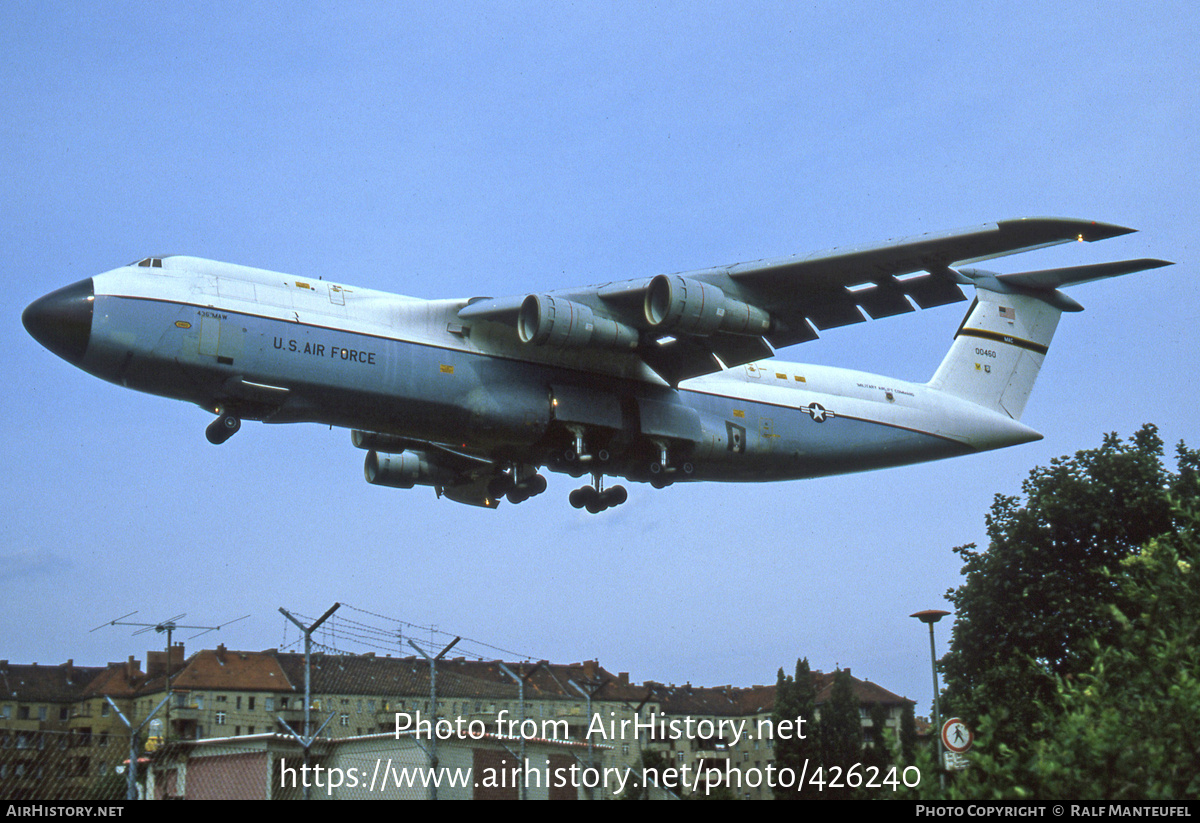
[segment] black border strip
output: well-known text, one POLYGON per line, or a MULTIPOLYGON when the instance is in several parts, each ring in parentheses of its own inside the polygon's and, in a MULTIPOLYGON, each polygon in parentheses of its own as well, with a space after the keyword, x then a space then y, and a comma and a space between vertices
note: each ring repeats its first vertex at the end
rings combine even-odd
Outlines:
POLYGON ((990 330, 967 328, 960 329, 956 336, 971 336, 1008 344, 1043 355, 1047 354, 1048 346, 990 330))

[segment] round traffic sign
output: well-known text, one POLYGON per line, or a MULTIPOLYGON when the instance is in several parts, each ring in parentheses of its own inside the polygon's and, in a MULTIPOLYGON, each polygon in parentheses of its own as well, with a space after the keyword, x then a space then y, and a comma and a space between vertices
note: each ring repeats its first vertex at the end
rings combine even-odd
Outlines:
POLYGON ((941 739, 946 750, 958 754, 964 753, 971 748, 973 741, 973 733, 970 729, 960 718, 955 717, 947 720, 943 725, 941 731, 941 739))

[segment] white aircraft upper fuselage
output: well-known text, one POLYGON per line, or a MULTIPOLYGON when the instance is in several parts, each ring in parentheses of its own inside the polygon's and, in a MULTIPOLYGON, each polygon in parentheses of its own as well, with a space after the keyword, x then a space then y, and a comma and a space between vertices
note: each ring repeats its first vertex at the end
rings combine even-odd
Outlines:
POLYGON ((625 501, 624 487, 602 488, 605 475, 662 485, 683 480, 766 481, 792 479, 886 467, 1003 447, 1041 438, 1019 419, 1061 311, 1080 308, 1056 287, 1163 265, 1165 261, 1141 260, 1005 275, 951 266, 1059 242, 1102 239, 1130 231, 1105 224, 1043 218, 1013 221, 853 249, 522 297, 426 300, 185 256, 143 259, 52 293, 31 304, 22 317, 29 332, 50 350, 91 374, 130 388, 196 403, 219 415, 207 430, 210 442, 225 442, 247 418, 277 423, 314 422, 353 429, 353 443, 367 450, 366 475, 371 483, 407 488, 425 484, 456 501, 493 508, 503 496, 516 503, 546 488, 539 467, 595 478, 570 496, 572 504, 594 512, 625 501), (774 348, 814 338, 817 330, 961 300, 965 284, 976 286, 976 298, 935 377, 927 384, 773 359, 774 348))

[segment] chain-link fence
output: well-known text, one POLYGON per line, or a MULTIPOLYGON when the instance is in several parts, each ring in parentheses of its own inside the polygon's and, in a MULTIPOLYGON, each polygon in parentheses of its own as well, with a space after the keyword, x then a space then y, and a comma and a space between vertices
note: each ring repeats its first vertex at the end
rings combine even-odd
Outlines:
POLYGON ((0 796, 10 801, 35 800, 94 802, 125 799, 126 795, 126 771, 129 754, 129 733, 106 730, 96 733, 85 727, 67 730, 20 728, 21 722, 0 730, 0 796))
POLYGON ((559 797, 604 798, 619 794, 618 773, 637 765, 640 754, 636 739, 612 746, 588 737, 594 716, 629 716, 647 695, 593 663, 563 665, 517 659, 519 654, 350 608, 351 618, 337 616, 322 627, 307 668, 302 634, 278 649, 239 652, 220 646, 184 657, 181 645, 168 653, 152 653, 146 673, 130 663, 86 672, 94 682, 76 689, 78 699, 36 706, 37 694, 6 707, 0 730, 0 795, 13 800, 117 800, 125 798, 130 755, 128 723, 142 730, 135 747, 136 787, 140 797, 201 799, 559 797))

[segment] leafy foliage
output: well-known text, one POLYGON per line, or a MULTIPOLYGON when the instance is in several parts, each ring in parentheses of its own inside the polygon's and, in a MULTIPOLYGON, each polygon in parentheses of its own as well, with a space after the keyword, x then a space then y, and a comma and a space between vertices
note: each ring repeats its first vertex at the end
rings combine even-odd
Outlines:
MULTIPOLYGON (((863 743, 863 732, 858 702, 853 693, 852 678, 847 670, 838 670, 835 674, 829 701, 822 706, 820 726, 822 761, 826 771, 836 766, 844 776, 850 767, 862 761, 863 743)), ((849 796, 850 792, 835 787, 826 789, 825 796, 828 800, 849 796)))
POLYGON ((1097 648, 1114 644, 1120 627, 1111 610, 1121 596, 1117 575, 1123 561, 1156 536, 1173 531, 1175 521, 1169 499, 1172 493, 1194 499, 1200 483, 1200 456, 1180 445, 1177 475, 1163 467, 1163 445, 1155 427, 1146 425, 1126 442, 1114 434, 1106 436, 1100 448, 1082 451, 1033 470, 1022 487, 1023 498, 998 495, 986 520, 990 543, 986 552, 969 545, 955 550, 964 560, 965 583, 948 594, 957 615, 950 650, 943 659, 947 701, 953 712, 974 722, 987 713, 993 717, 996 744, 1027 744, 1043 725, 1043 707, 1055 705, 1059 679, 1087 671, 1097 648))
MULTIPOLYGON (((1108 645, 1094 639, 1089 643, 1092 663, 1082 674, 1057 679, 1055 698, 1038 725, 1039 738, 1027 746, 994 744, 972 758, 972 767, 951 786, 950 797, 1086 798, 1115 800, 1196 798, 1200 793, 1200 744, 1194 731, 1200 727, 1200 509, 1195 498, 1179 511, 1179 529, 1150 541, 1140 554, 1128 555, 1109 579, 1119 589, 1118 603, 1108 606, 1114 627, 1108 645)), ((997 740, 994 718, 984 718, 980 738, 997 740)))
MULTIPOLYGON (((778 673, 775 704, 772 717, 776 730, 783 723, 794 732, 785 736, 777 735, 774 743, 775 761, 780 769, 789 768, 797 775, 803 773, 805 760, 810 761, 810 769, 820 764, 820 749, 815 721, 815 689, 808 659, 797 660, 794 677, 785 675, 781 668, 778 673), (795 725, 798 717, 804 719, 804 740, 799 739, 795 725)), ((809 795, 807 791, 797 791, 794 786, 777 786, 774 790, 775 799, 801 799, 809 795)))
POLYGON ((902 710, 899 738, 899 764, 913 764, 916 756, 918 739, 915 721, 915 710, 912 704, 906 702, 902 710))

